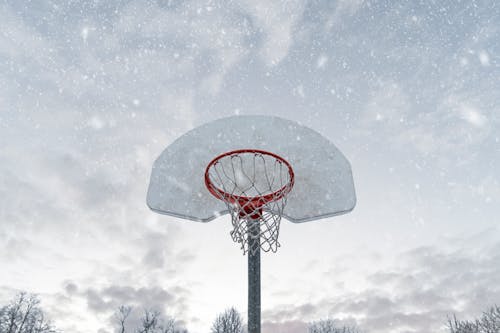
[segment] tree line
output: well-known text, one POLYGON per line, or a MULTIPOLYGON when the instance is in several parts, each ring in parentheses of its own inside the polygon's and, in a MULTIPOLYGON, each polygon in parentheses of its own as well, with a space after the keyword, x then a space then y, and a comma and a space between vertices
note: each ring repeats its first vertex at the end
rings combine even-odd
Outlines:
MULTIPOLYGON (((41 307, 39 298, 35 295, 22 292, 6 305, 0 307, 0 333, 62 333, 46 317, 41 307)), ((114 315, 114 332, 121 333, 188 333, 187 329, 178 324, 175 318, 163 316, 158 310, 144 309, 138 322, 131 324, 129 320, 134 308, 124 305, 119 307, 114 315)), ((478 318, 471 320, 459 320, 455 316, 448 318, 447 325, 450 333, 500 333, 500 307, 494 304, 478 318)), ((210 329, 210 333, 245 333, 246 329, 242 316, 235 308, 229 308, 215 317, 210 329)), ((342 325, 336 320, 327 319, 309 323, 306 333, 363 333, 358 327, 342 325)))

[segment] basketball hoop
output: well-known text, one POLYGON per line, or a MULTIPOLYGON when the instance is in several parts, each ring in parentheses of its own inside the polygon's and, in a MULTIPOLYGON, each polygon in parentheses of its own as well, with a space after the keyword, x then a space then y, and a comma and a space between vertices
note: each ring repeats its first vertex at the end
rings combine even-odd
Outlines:
POLYGON ((233 229, 230 237, 241 246, 248 259, 248 333, 261 333, 261 267, 260 250, 276 252, 279 246, 278 237, 282 215, 294 223, 313 221, 350 212, 356 204, 356 198, 350 163, 334 144, 312 129, 292 121, 272 116, 234 116, 216 120, 195 128, 184 134, 171 143, 154 162, 146 203, 155 212, 198 222, 209 222, 226 213, 231 213, 233 229), (297 193, 290 192, 295 185, 297 193), (241 149, 241 147, 252 147, 252 149, 241 149), (275 153, 266 152, 271 148, 275 153))
POLYGON ((232 150, 218 156, 211 161, 206 168, 205 175, 205 185, 212 195, 225 202, 232 218, 233 231, 231 231, 231 236, 234 241, 240 244, 244 254, 248 252, 255 253, 259 248, 266 252, 271 251, 275 253, 280 245, 278 240, 280 220, 286 203, 287 197, 294 184, 294 175, 293 170, 289 162, 277 155, 266 151, 253 149, 232 150))

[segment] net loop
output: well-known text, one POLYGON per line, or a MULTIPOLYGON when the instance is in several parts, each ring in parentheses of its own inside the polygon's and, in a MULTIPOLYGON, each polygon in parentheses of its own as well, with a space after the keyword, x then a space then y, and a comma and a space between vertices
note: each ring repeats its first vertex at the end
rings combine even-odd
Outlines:
POLYGON ((280 245, 278 241, 280 221, 286 204, 287 196, 294 184, 294 174, 291 165, 283 158, 267 151, 251 149, 231 151, 218 156, 208 164, 205 174, 205 184, 212 195, 225 202, 232 219, 233 229, 230 234, 234 242, 239 243, 244 254, 248 252, 255 253, 259 248, 266 252, 276 252, 280 245))

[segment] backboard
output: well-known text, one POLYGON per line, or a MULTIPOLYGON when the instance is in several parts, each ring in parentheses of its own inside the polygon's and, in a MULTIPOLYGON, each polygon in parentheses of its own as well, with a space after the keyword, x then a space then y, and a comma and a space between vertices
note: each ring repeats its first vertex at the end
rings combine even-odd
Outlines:
POLYGON ((228 212, 226 204, 213 196, 206 187, 204 179, 206 167, 214 158, 229 151, 249 149, 265 150, 280 156, 290 163, 295 175, 295 185, 287 197, 287 203, 282 215, 291 222, 299 223, 343 214, 351 211, 355 207, 356 199, 352 174, 349 162, 334 144, 317 132, 296 122, 273 116, 260 116, 235 116, 216 120, 200 126, 184 134, 169 145, 154 162, 147 197, 147 205, 155 212, 195 221, 208 222, 228 212))

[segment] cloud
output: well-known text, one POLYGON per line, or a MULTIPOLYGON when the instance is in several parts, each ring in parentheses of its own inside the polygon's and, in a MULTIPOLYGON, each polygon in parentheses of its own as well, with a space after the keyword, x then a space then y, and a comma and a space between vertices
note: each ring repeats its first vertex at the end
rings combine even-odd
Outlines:
MULTIPOLYGON (((280 115, 319 126, 330 138, 342 141, 348 155, 359 148, 362 152, 353 167, 370 169, 365 178, 358 177, 358 187, 369 186, 368 178, 384 179, 385 194, 362 198, 360 209, 372 200, 378 204, 376 215, 360 213, 355 219, 379 223, 389 215, 404 223, 405 214, 382 205, 394 201, 406 210, 405 202, 417 201, 432 214, 434 207, 462 206, 456 215, 483 209, 479 206, 468 208, 472 197, 491 204, 488 212, 475 217, 493 222, 499 189, 494 156, 498 119, 497 68, 493 44, 499 37, 493 10, 477 9, 485 18, 472 22, 476 9, 449 4, 432 16, 417 3, 415 9, 377 6, 361 1, 312 2, 218 1, 158 1, 30 2, 8 1, 0 5, 0 110, 0 242, 2 267, 1 296, 6 300, 17 290, 25 289, 41 293, 57 323, 71 333, 102 330, 118 300, 162 306, 174 304, 180 318, 207 328, 214 280, 200 276, 200 267, 213 270, 212 256, 202 263, 195 254, 198 234, 168 217, 156 217, 144 203, 152 162, 166 145, 196 125, 238 111, 280 115), (430 183, 439 195, 425 197, 406 193, 418 183, 422 193, 430 183), (391 181, 373 175, 374 163, 391 167, 391 181), (421 173, 418 179, 410 179, 402 170, 415 165, 421 173), (430 170, 444 174, 442 181, 450 187, 440 187, 430 170), (193 284, 211 292, 190 295, 193 284), (439 35, 434 28, 446 17, 452 24, 442 26, 439 35), (442 168, 442 160, 458 160, 442 168), (97 309, 106 313, 100 318, 97 309)), ((479 252, 477 259, 466 252, 447 252, 439 245, 403 255, 393 268, 345 277, 359 262, 348 258, 329 268, 323 259, 310 267, 329 279, 323 286, 328 292, 315 294, 316 283, 304 283, 307 292, 290 293, 291 286, 278 282, 270 291, 274 300, 291 294, 298 300, 295 305, 278 305, 266 312, 265 325, 275 331, 303 330, 305 323, 331 313, 386 333, 392 322, 393 331, 434 330, 451 310, 460 314, 477 313, 496 296, 497 260, 492 253, 479 252), (473 267, 474 271, 466 272, 462 267, 473 267)), ((468 222, 456 221, 448 211, 446 226, 461 231, 468 222)), ((216 248, 226 233, 209 236, 202 246, 216 248)), ((320 231, 313 242, 321 243, 331 236, 320 231)), ((366 256, 366 271, 379 260, 366 256)), ((395 240, 399 233, 384 225, 385 231, 395 240)), ((226 283, 232 276, 226 274, 219 279, 226 283)))
POLYGON ((67 294, 68 293, 70 295, 74 294, 78 291, 78 287, 75 283, 71 282, 68 282, 65 286, 64 288, 67 294))
POLYGON ((150 287, 136 288, 128 286, 110 286, 99 290, 97 290, 90 288, 85 293, 89 309, 97 313, 101 313, 105 312, 114 311, 121 305, 130 305, 141 308, 154 309, 161 310, 165 309, 168 305, 173 306, 178 300, 173 294, 160 287, 150 287))
POLYGON ((127 327, 136 327, 140 324, 142 315, 144 310, 158 311, 161 315, 161 318, 167 318, 183 309, 184 298, 174 296, 175 294, 157 286, 149 287, 136 288, 128 286, 111 286, 100 290, 89 289, 84 293, 89 309, 96 315, 102 317, 107 314, 109 326, 100 328, 111 330, 116 324, 116 320, 115 315, 118 308, 123 305, 132 307, 132 312, 127 321, 127 327))
POLYGON ((145 310, 158 311, 162 318, 175 318, 179 326, 184 322, 180 314, 185 313, 187 298, 190 294, 189 290, 179 286, 164 288, 158 285, 153 285, 141 287, 125 285, 108 285, 101 288, 79 286, 73 281, 67 281, 65 287, 65 293, 57 293, 55 302, 44 305, 50 314, 57 317, 58 327, 78 332, 84 332, 88 324, 93 322, 100 330, 113 331, 116 326, 116 314, 119 307, 123 305, 132 307, 132 311, 127 321, 127 327, 132 328, 137 327, 145 310), (86 308, 87 312, 81 308, 86 308))
POLYGON ((349 17, 353 15, 363 6, 364 0, 338 0, 335 4, 335 10, 331 13, 326 25, 326 28, 329 30, 333 28, 337 25, 341 24, 345 16, 349 17))
POLYGON ((262 43, 260 47, 259 53, 261 57, 268 66, 274 66, 280 63, 286 57, 293 42, 296 24, 301 20, 305 5, 304 1, 287 1, 286 3, 262 1, 242 1, 242 7, 250 14, 255 26, 259 28, 264 34, 262 43))
POLYGON ((182 270, 184 266, 189 264, 196 258, 191 249, 188 250, 181 247, 177 248, 180 241, 170 233, 164 234, 157 232, 154 233, 150 233, 145 235, 141 242, 144 242, 146 250, 141 262, 145 269, 158 270, 164 269, 169 274, 179 274, 182 270))
POLYGON ((262 324, 262 328, 261 326, 263 332, 284 333, 302 333, 307 331, 307 324, 299 320, 293 321, 275 322, 266 320, 262 324))
POLYGON ((477 106, 475 106, 463 96, 457 96, 453 95, 448 97, 439 104, 436 111, 421 114, 419 125, 412 127, 405 133, 401 137, 409 140, 420 152, 424 153, 462 151, 482 143, 490 136, 490 127, 486 117, 479 111, 477 106), (439 132, 434 128, 439 124, 439 132))
MULTIPOLYGON (((447 316, 454 314, 461 318, 480 313, 500 300, 500 289, 495 282, 500 278, 500 235, 497 228, 474 235, 441 241, 445 243, 416 248, 399 254, 395 263, 383 270, 373 271, 367 275, 365 286, 358 291, 345 289, 335 297, 324 296, 321 300, 299 303, 292 306, 283 304, 264 312, 263 316, 268 326, 278 329, 287 327, 292 332, 298 332, 309 322, 321 319, 320 314, 328 313, 328 317, 341 320, 346 325, 356 324, 368 332, 377 333, 387 332, 391 333, 408 332, 420 333, 437 332, 446 332, 445 327, 447 316)), ((332 283, 343 276, 331 276, 332 283)))
POLYGON ((468 105, 461 105, 459 110, 462 118, 474 126, 479 127, 483 127, 488 123, 488 119, 483 115, 475 108, 468 105))
POLYGON ((407 94, 399 84, 393 81, 386 82, 379 82, 379 86, 373 93, 364 111, 362 121, 364 121, 366 125, 378 122, 382 123, 391 130, 397 129, 401 130, 405 127, 405 123, 410 115, 410 105, 407 94))
POLYGON ((55 4, 40 2, 35 7, 14 2, 0 5, 2 33, 0 37, 1 70, 0 83, 0 141, 9 143, 0 152, 0 194, 3 199, 0 209, 0 245, 7 250, 0 253, 3 265, 2 287, 43 292, 48 304, 61 302, 50 307, 58 326, 74 332, 88 331, 100 325, 81 304, 84 293, 90 309, 108 312, 120 301, 136 302, 137 306, 147 305, 164 306, 166 301, 175 301, 178 313, 185 313, 188 281, 174 282, 185 267, 195 259, 188 246, 178 242, 183 231, 177 226, 160 221, 145 206, 145 197, 152 161, 167 144, 198 122, 193 101, 197 94, 216 94, 224 81, 224 75, 247 53, 249 26, 238 25, 240 7, 226 8, 222 3, 211 9, 205 2, 136 2, 122 3, 73 3, 55 4), (64 281, 64 294, 57 293, 64 281), (137 299, 127 299, 125 293, 137 299))

